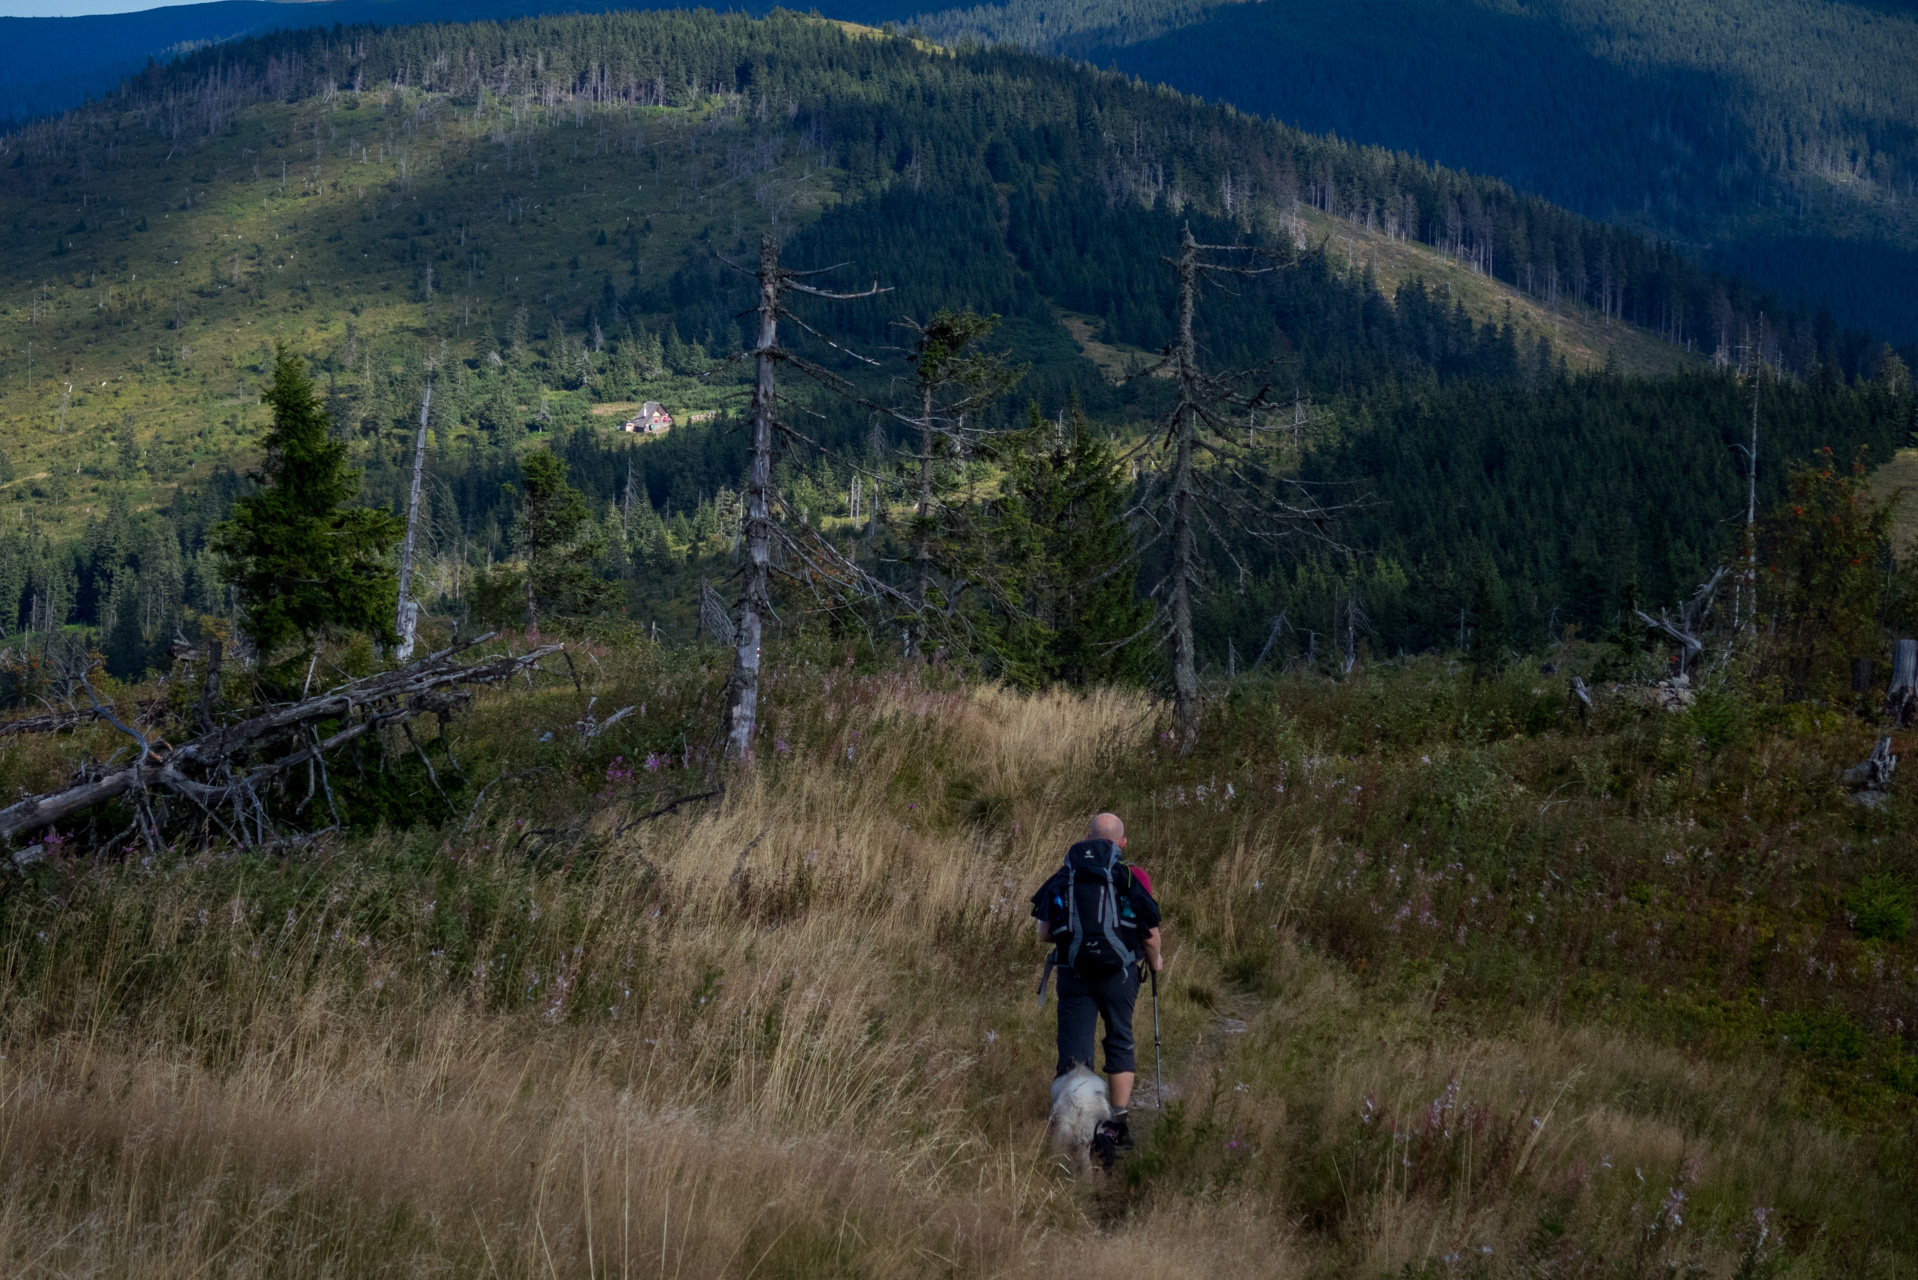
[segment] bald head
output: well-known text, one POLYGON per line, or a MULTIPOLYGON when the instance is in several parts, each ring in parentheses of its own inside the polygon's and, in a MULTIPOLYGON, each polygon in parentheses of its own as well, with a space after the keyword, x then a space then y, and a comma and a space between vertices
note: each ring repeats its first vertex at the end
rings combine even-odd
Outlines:
POLYGON ((1125 842, 1124 824, 1118 816, 1109 812, 1102 812, 1094 817, 1089 824, 1088 839, 1095 840, 1107 840, 1122 846, 1125 842))

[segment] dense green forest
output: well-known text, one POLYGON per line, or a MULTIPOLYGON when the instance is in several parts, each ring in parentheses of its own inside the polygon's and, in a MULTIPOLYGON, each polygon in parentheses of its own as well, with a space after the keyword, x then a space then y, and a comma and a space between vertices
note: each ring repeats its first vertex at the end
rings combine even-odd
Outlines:
POLYGON ((912 20, 937 41, 1008 42, 1089 61, 1315 130, 1492 175, 1572 209, 1677 239, 1779 291, 1906 342, 1918 336, 1918 222, 1918 122, 1909 85, 1918 47, 1918 24, 1903 6, 1780 1, 1653 6, 1630 0, 1508 0, 1453 5, 1414 0, 1265 4, 1139 0, 1118 4, 1014 2, 924 13, 912 20))
POLYGON ((690 632, 693 586, 729 573, 742 445, 727 410, 750 283, 731 267, 764 228, 783 236, 788 261, 890 286, 879 300, 800 310, 824 335, 879 362, 869 366, 801 334, 795 342, 855 381, 858 399, 809 398, 816 453, 786 458, 783 483, 811 519, 848 518, 854 476, 878 476, 881 565, 900 554, 898 441, 874 410, 900 395, 899 318, 964 307, 1004 317, 996 338, 1030 373, 979 425, 996 431, 1079 404, 1115 440, 1132 441, 1170 402, 1164 379, 1109 379, 1056 319, 1059 308, 1089 318, 1114 348, 1150 351, 1168 341, 1176 289, 1162 258, 1186 223, 1210 241, 1273 247, 1287 269, 1201 299, 1204 358, 1221 368, 1257 366, 1279 401, 1311 407, 1296 474, 1360 503, 1336 532, 1340 552, 1241 549, 1203 609, 1200 644, 1220 663, 1259 645, 1282 608, 1313 615, 1362 597, 1372 644, 1389 652, 1455 644, 1473 601, 1505 598, 1515 645, 1541 640, 1554 622, 1601 626, 1628 600, 1669 603, 1731 546, 1752 370, 1768 369, 1760 479, 1767 501, 1782 491, 1784 464, 1824 445, 1886 457, 1913 428, 1901 363, 1884 344, 1801 313, 1660 243, 1516 193, 1503 182, 1306 134, 1105 72, 1006 49, 943 52, 814 20, 668 13, 274 34, 150 69, 109 99, 10 136, 10 275, 16 517, 0 542, 0 613, 9 627, 100 626, 118 669, 135 672, 158 655, 188 609, 217 616, 227 607, 205 532, 244 487, 248 397, 267 367, 269 333, 308 355, 375 502, 400 504, 421 387, 434 380, 428 508, 439 608, 466 609, 475 573, 512 555, 518 457, 550 441, 606 526, 603 573, 624 580, 626 612, 690 632), (1306 206, 1412 240, 1598 326, 1646 326, 1695 371, 1661 379, 1568 369, 1550 342, 1413 279, 1386 294, 1360 264, 1300 238, 1297 213, 1306 206), (671 394, 720 415, 636 446, 588 406, 671 394), (124 348, 127 364, 70 404, 55 375, 124 348), (21 358, 30 339, 44 362, 29 384, 21 358))

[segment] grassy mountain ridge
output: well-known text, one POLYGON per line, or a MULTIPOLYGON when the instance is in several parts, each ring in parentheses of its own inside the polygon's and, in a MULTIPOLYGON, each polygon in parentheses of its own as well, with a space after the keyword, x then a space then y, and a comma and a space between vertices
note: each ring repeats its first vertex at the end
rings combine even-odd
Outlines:
POLYGON ((1387 234, 1307 207, 1300 210, 1299 223, 1306 241, 1319 243, 1341 260, 1347 272, 1369 273, 1383 293, 1391 296, 1401 285, 1420 280, 1445 289, 1478 323, 1512 324, 1520 347, 1532 346, 1544 336, 1573 369, 1588 370, 1604 367, 1609 359, 1625 372, 1653 376, 1701 366, 1707 359, 1666 342, 1639 326, 1618 322, 1584 308, 1556 307, 1445 253, 1439 248, 1387 234))

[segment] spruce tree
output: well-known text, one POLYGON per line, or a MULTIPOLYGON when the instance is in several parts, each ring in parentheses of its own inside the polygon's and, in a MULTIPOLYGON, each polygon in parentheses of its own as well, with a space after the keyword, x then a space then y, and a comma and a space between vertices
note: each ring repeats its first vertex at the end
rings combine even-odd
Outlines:
POLYGON ((1005 494, 994 522, 990 556, 977 567, 981 581, 998 600, 997 619, 988 630, 1003 679, 1029 686, 1060 680, 1077 686, 1142 680, 1152 646, 1148 631, 1153 609, 1136 595, 1137 571, 1130 534, 1122 518, 1130 499, 1124 479, 1105 441, 1091 427, 1076 401, 1058 424, 1046 422, 1032 405, 1027 427, 1008 448, 1005 494))
POLYGON ((1468 652, 1474 681, 1496 676, 1504 667, 1511 640, 1509 611, 1505 587, 1497 568, 1489 555, 1482 554, 1474 576, 1468 640, 1468 652))
POLYGON ((105 612, 112 621, 102 629, 101 646, 108 674, 123 680, 137 680, 143 676, 149 663, 151 648, 140 626, 140 583, 138 574, 131 565, 123 565, 114 576, 105 612))
POLYGON ((286 645, 357 629, 390 643, 397 599, 397 580, 385 557, 402 532, 402 521, 388 512, 357 505, 361 475, 346 464, 346 445, 330 438, 329 423, 303 362, 282 345, 277 349, 272 380, 262 399, 272 410, 262 466, 250 476, 261 490, 234 502, 230 518, 213 529, 211 542, 223 563, 222 577, 239 589, 243 630, 264 661, 286 645))
POLYGON ((1060 592, 1053 667, 1058 678, 1072 685, 1142 681, 1152 644, 1145 632, 1152 615, 1151 605, 1136 596, 1137 571, 1130 534, 1123 520, 1131 496, 1106 441, 1088 423, 1075 398, 1066 422, 1065 437, 1052 462, 1061 477, 1064 503, 1047 523, 1056 549, 1060 592))
POLYGON ((595 573, 594 562, 605 552, 582 494, 568 483, 566 464, 548 449, 529 453, 521 462, 524 493, 514 539, 525 556, 525 591, 528 624, 537 628, 542 617, 580 616, 593 612, 607 596, 611 587, 595 573))

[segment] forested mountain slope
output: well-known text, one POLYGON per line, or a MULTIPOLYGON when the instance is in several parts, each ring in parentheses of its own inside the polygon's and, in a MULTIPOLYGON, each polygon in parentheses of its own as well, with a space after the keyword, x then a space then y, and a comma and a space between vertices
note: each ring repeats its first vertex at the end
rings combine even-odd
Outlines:
MULTIPOLYGON (((1908 432, 1909 405, 1880 349, 1850 340, 1660 246, 1469 175, 1315 137, 1086 68, 1008 50, 947 52, 815 20, 660 13, 268 35, 150 70, 105 101, 6 138, 0 282, 8 333, 0 381, 11 507, 0 509, 0 624, 102 623, 137 596, 148 643, 183 605, 221 607, 203 532, 241 482, 225 469, 257 440, 256 385, 276 339, 311 357, 375 497, 397 499, 423 384, 432 376, 432 501, 440 589, 457 602, 464 567, 511 555, 509 481, 528 443, 553 440, 601 511, 620 498, 618 573, 638 600, 712 552, 727 489, 738 485, 738 435, 687 416, 724 410, 737 373, 708 359, 741 348, 742 278, 722 262, 774 229, 797 265, 844 263, 893 292, 810 319, 882 365, 842 364, 875 403, 897 395, 899 318, 966 306, 1005 317, 999 338, 1032 371, 986 426, 1020 421, 1027 397, 1057 414, 1074 394, 1112 433, 1135 434, 1165 407, 1163 380, 1109 381, 1057 319, 1064 310, 1105 347, 1153 351, 1168 339, 1175 286, 1161 259, 1186 221, 1208 239, 1308 249, 1288 270, 1206 298, 1199 314, 1208 358, 1223 368, 1272 361, 1265 378, 1318 407, 1306 466, 1328 482, 1385 497, 1347 538, 1355 556, 1309 568, 1246 549, 1247 591, 1218 603, 1207 642, 1222 652, 1267 604, 1360 580, 1423 596, 1378 643, 1422 648, 1456 630, 1456 609, 1492 575, 1526 628, 1572 612, 1594 622, 1644 585, 1670 591, 1723 547, 1740 483, 1727 445, 1745 432, 1747 399, 1729 366, 1764 362, 1790 379, 1767 426, 1766 493, 1778 492, 1783 462, 1825 444, 1889 452, 1908 432), (1663 347, 1701 372, 1650 381, 1566 368, 1552 334, 1464 289, 1489 272, 1528 280, 1528 297, 1579 325, 1587 351, 1635 321, 1634 349, 1663 347), (1449 285, 1402 270, 1388 294, 1363 257, 1325 242, 1334 227, 1369 227, 1372 242, 1409 249, 1409 229, 1437 227, 1449 285), (595 403, 664 400, 683 422, 660 442, 609 436, 595 403), (1598 584, 1579 564, 1587 546, 1609 556, 1598 584), (1430 451, 1474 471, 1437 482, 1430 451), (1385 447, 1394 432, 1413 432, 1419 448, 1385 447)), ((844 508, 852 460, 890 457, 869 408, 820 403, 822 458, 793 458, 794 490, 822 518, 844 508)))
MULTIPOLYGON (((20 121, 63 111, 112 90, 124 76, 140 71, 150 60, 166 62, 200 48, 256 34, 297 28, 499 20, 543 14, 608 12, 636 7, 605 0, 209 0, 127 12, 52 18, 0 16, 0 120, 20 121)), ((880 0, 846 0, 826 7, 834 18, 876 23, 902 16, 911 6, 880 0)), ((725 6, 726 10, 762 16, 775 6, 760 0, 755 3, 725 6)), ((661 0, 638 7, 660 9, 703 7, 681 0, 661 0)))
POLYGON ((1389 0, 1210 3, 1203 0, 1133 0, 1117 4, 1012 2, 924 14, 914 21, 937 40, 1012 41, 1105 65, 1293 123, 1493 175, 1583 212, 1673 236, 1763 279, 1786 296, 1831 306, 1842 323, 1869 325, 1905 343, 1918 332, 1918 96, 1912 93, 1918 26, 1909 8, 1894 4, 1705 0, 1670 6, 1627 0, 1389 0))
MULTIPOLYGON (((1788 301, 1832 308, 1837 324, 1868 327, 1901 343, 1918 339, 1918 226, 1912 219, 1918 127, 1909 80, 1918 51, 1918 25, 1903 6, 1776 0, 1734 6, 1719 0, 1667 9, 1626 0, 1482 0, 1455 6, 1427 0, 1363 0, 1362 5, 1221 3, 1216 0, 1134 0, 1121 4, 1011 2, 918 13, 907 0, 838 0, 826 15, 865 23, 900 18, 946 43, 1010 41, 1125 71, 1289 122, 1504 178, 1518 188, 1596 216, 1676 239, 1724 266, 1760 278, 1788 301)), ((17 118, 68 107, 142 65, 211 42, 300 25, 457 21, 600 8, 554 0, 325 0, 307 5, 224 0, 143 13, 72 19, 0 19, 0 111, 17 118)))

